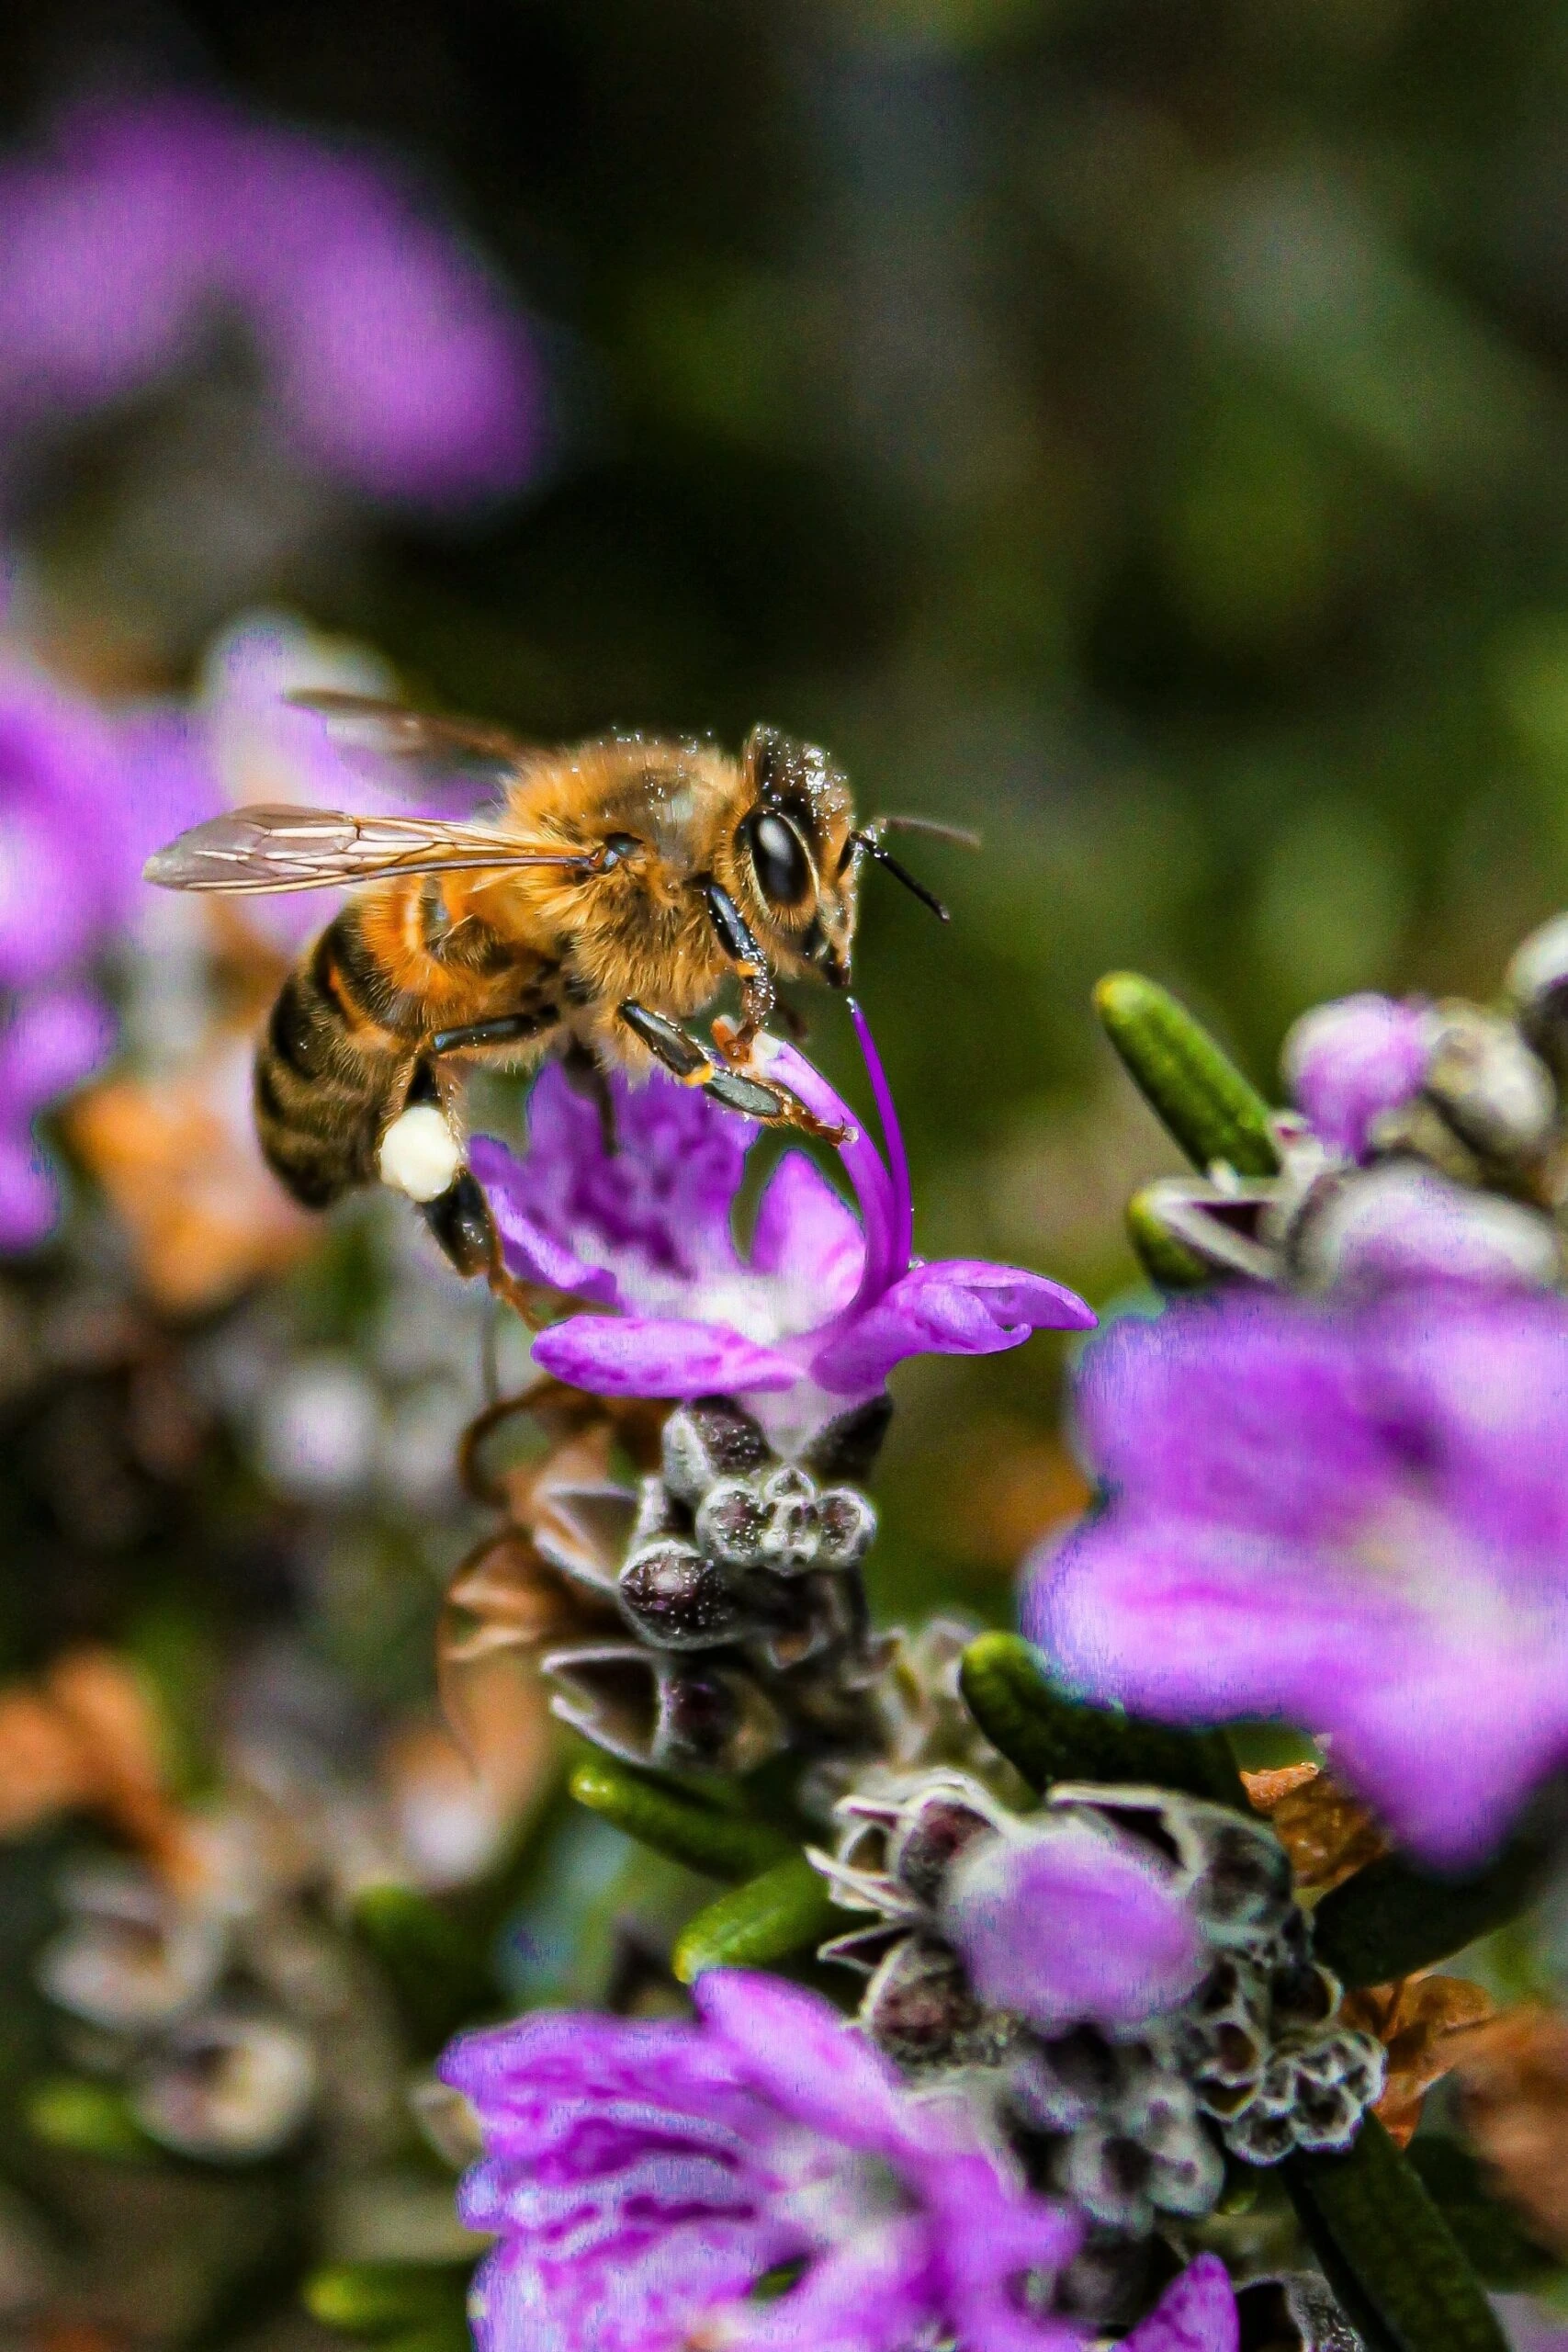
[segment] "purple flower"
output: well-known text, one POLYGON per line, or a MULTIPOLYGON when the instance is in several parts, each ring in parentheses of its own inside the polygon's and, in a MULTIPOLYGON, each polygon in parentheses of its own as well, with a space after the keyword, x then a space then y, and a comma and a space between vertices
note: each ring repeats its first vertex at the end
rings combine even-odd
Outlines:
POLYGON ((1214 2255, 1201 2255, 1168 2288, 1156 2307, 1122 2342, 1122 2352, 1238 2352, 1239 2323, 1235 2295, 1224 2263, 1214 2255))
POLYGON ((1152 1322, 1122 1322, 1087 1353, 1077 1403, 1086 1445, 1110 1489, 1110 1503, 1031 1566, 1025 1623, 1066 1677, 1088 1694, 1178 1722, 1277 1714, 1329 1737, 1337 1770, 1370 1799, 1413 1849, 1440 1866, 1473 1863, 1495 1845, 1534 1783, 1568 1758, 1568 1308, 1562 1298, 1438 1285, 1329 1306, 1255 1294, 1173 1307, 1152 1322))
POLYGON ((14 649, 0 647, 0 1252, 28 1248, 46 1235, 57 1213, 57 1183, 34 1124, 50 1104, 90 1074, 112 1051, 116 1023, 90 979, 93 961, 132 904, 141 858, 163 828, 177 831, 199 808, 194 776, 156 717, 113 718, 61 685, 14 649))
MULTIPOLYGON (((463 2219, 500 2240, 478 2274, 472 2310, 479 2352, 675 2352, 696 2338, 728 2352, 904 2352, 907 2346, 951 2335, 969 2352, 1065 2352, 1083 2340, 1075 2326, 1038 2312, 1081 2239, 1081 2223, 1064 2205, 1031 2195, 980 2132, 962 2094, 917 2098, 820 1997, 763 1974, 720 1969, 702 1977, 694 1992, 702 2022, 632 2022, 590 2015, 542 2014, 455 2042, 439 2071, 479 2109, 486 2150, 459 2195, 463 2219), (757 2284, 782 2266, 805 2266, 782 2294, 754 2296, 757 2284)), ((1141 2352, 1172 2352, 1185 2338, 1150 2334, 1141 2352)))
POLYGON ((1318 1006, 1298 1019, 1285 1040, 1281 1061, 1291 1094, 1327 1148, 1350 1159, 1364 1159, 1378 1115, 1406 1102, 1421 1086, 1432 1046, 1429 1010, 1416 1001, 1401 1002, 1369 991, 1318 1006))
POLYGON ((1172 1866, 1149 1847, 1081 1815, 1064 1814, 1021 1821, 1006 1835, 977 1839, 953 1868, 943 1898, 942 1930, 964 1956, 971 1983, 987 2005, 1021 2014, 1047 2036, 1084 2023, 1130 2027, 1180 2006, 1205 1973, 1212 1957, 1172 1866))
POLYGON ((732 1213, 755 1128, 658 1072, 640 1087, 612 1080, 621 1148, 606 1154, 596 1111, 553 1066, 542 1074, 532 1094, 529 1151, 519 1160, 493 1139, 477 1139, 470 1154, 515 1274, 609 1310, 561 1321, 534 1341, 535 1361, 563 1380, 595 1393, 682 1399, 720 1391, 774 1400, 771 1427, 803 1430, 880 1391, 891 1368, 916 1352, 984 1354, 1020 1345, 1036 1329, 1090 1327, 1093 1314, 1071 1291, 1026 1271, 972 1261, 913 1261, 911 1199, 901 1134, 870 1032, 857 1007, 853 1016, 886 1135, 886 1159, 854 1125, 849 1109, 795 1049, 774 1039, 760 1040, 759 1066, 825 1120, 852 1130, 840 1153, 860 1204, 860 1219, 804 1153, 786 1152, 761 1194, 750 1255, 742 1259, 732 1234, 732 1213))
POLYGON ((373 497, 441 504, 510 492, 526 478, 538 454, 541 401, 538 361, 515 304, 478 259, 424 212, 389 169, 199 96, 154 96, 74 107, 56 122, 47 153, 13 164, 0 176, 0 413, 16 428, 116 401, 190 364, 213 329, 236 317, 249 329, 271 377, 276 410, 300 457, 373 497))

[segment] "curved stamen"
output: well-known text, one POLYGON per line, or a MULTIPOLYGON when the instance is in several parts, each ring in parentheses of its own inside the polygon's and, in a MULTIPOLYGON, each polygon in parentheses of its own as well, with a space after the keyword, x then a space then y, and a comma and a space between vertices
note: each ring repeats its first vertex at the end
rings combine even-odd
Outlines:
POLYGON ((890 1279, 897 1280, 911 1264, 913 1254, 913 1223, 912 1194, 907 1153, 892 1092, 868 1021, 857 1001, 851 1000, 849 1008, 863 1058, 884 1134, 891 1196, 892 1216, 890 1279))
POLYGON ((847 1140, 837 1147, 859 1203, 866 1249, 860 1283, 850 1312, 857 1311, 882 1294, 908 1265, 895 1261, 898 1220, 893 1182, 874 1145, 856 1124, 852 1113, 804 1056, 784 1040, 764 1035, 755 1041, 752 1059, 764 1075, 785 1086, 819 1119, 850 1128, 847 1140))

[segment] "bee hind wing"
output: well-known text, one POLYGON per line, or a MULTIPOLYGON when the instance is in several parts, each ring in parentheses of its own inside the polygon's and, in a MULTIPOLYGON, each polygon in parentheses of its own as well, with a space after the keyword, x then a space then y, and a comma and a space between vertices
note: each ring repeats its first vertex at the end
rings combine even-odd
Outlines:
POLYGON ((289 892, 347 886, 400 874, 521 865, 547 865, 592 871, 596 861, 589 854, 519 845, 487 829, 425 819, 367 818, 295 806, 260 807, 230 812, 190 829, 147 861, 142 878, 165 888, 235 895, 289 892))

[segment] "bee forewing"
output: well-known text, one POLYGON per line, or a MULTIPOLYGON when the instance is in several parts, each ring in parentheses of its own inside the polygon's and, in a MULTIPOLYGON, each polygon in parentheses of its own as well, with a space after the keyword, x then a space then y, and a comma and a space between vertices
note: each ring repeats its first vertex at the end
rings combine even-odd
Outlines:
POLYGON ((334 750, 367 771, 390 761, 405 771, 414 767, 434 782, 458 782, 489 786, 517 772, 533 754, 511 731, 483 722, 424 713, 377 698, 324 689, 291 693, 286 700, 321 718, 334 750))
POLYGON ((216 818, 189 830, 146 862, 144 879, 168 888, 234 894, 280 893, 344 886, 395 875, 467 868, 550 865, 592 871, 594 860, 567 851, 526 848, 486 829, 424 819, 358 818, 340 812, 284 806, 249 808, 216 818))

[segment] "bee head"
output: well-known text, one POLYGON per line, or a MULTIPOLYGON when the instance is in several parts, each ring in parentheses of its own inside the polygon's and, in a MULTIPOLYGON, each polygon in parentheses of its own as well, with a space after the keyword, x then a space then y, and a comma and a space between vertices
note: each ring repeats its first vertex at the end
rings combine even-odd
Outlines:
POLYGON ((856 883, 852 849, 854 809, 847 780, 827 752, 767 727, 754 728, 741 754, 746 802, 733 841, 736 878, 763 940, 784 968, 814 968, 834 987, 848 986, 856 910, 856 883))

